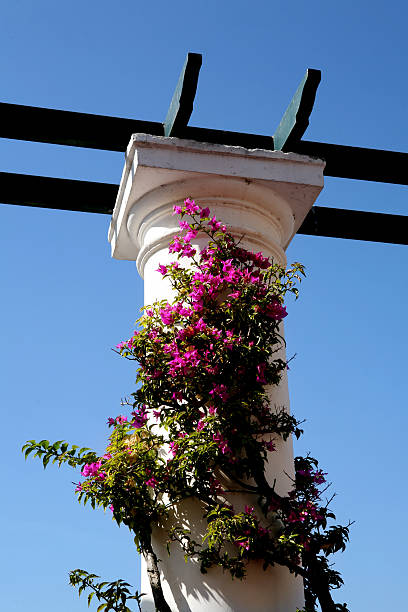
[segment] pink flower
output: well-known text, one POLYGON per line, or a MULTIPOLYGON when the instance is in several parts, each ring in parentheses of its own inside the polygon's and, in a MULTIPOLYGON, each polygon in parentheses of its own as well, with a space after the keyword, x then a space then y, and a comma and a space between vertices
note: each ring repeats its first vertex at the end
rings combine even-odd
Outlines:
POLYGON ((178 215, 182 214, 182 210, 181 206, 175 205, 173 207, 173 215, 178 214, 178 215))
POLYGON ((200 218, 205 218, 209 217, 210 213, 210 209, 207 207, 202 209, 201 208, 200 214, 200 218))
POLYGON ((122 415, 119 415, 116 419, 117 424, 122 425, 128 420, 126 416, 122 415))
POLYGON ((168 304, 165 308, 161 308, 160 311, 160 316, 162 321, 164 325, 172 325, 174 321, 174 315, 173 315, 171 306, 168 304))
POLYGON ((197 331, 201 332, 205 331, 207 327, 203 319, 201 317, 196 323, 193 328, 197 331))
POLYGON ((178 444, 174 442, 170 442, 169 447, 170 447, 170 451, 174 458, 176 456, 179 446, 178 444))
POLYGON ((214 232, 215 231, 221 226, 221 222, 219 222, 217 221, 215 216, 213 216, 208 223, 208 224, 214 232))
POLYGON ((193 310, 196 312, 201 312, 203 309, 202 301, 201 300, 196 302, 193 305, 193 310))
POLYGON ((256 381, 261 383, 262 384, 267 384, 267 382, 265 378, 265 372, 267 364, 266 363, 262 363, 258 365, 256 369, 257 369, 256 381))
POLYGON ((179 252, 182 250, 183 246, 183 244, 178 236, 175 236, 172 242, 169 247, 169 252, 172 253, 179 252))
POLYGON ((297 474, 298 474, 304 477, 311 477, 312 473, 311 470, 297 470, 297 474))
POLYGON ((186 198, 184 201, 185 209, 188 214, 193 214, 199 211, 200 210, 199 206, 195 204, 195 201, 190 198, 186 198))
POLYGON ((321 470, 317 470, 319 471, 314 472, 313 477, 314 482, 317 484, 322 484, 326 482, 325 475, 326 477, 327 473, 325 473, 321 470))
POLYGON ((208 224, 214 232, 215 231, 220 230, 218 231, 225 232, 226 230, 226 226, 221 223, 222 222, 217 221, 215 216, 213 216, 208 223, 208 224))
POLYGON ((156 379, 161 377, 163 373, 161 370, 153 370, 153 372, 149 375, 149 379, 156 379))
POLYGON ((225 385, 221 384, 219 385, 215 385, 211 391, 208 393, 213 396, 218 395, 224 402, 229 398, 229 394, 225 385))
POLYGON ((192 257, 196 254, 196 249, 193 249, 190 244, 186 244, 183 249, 182 252, 182 254, 183 256, 192 257))
POLYGON ((201 431, 205 426, 205 422, 203 420, 199 420, 197 426, 197 431, 201 431))
POLYGON ((90 477, 96 476, 101 466, 101 461, 100 461, 89 464, 85 464, 82 469, 81 473, 85 478, 90 477))
POLYGON ((264 442, 265 447, 268 451, 272 452, 276 450, 276 448, 272 440, 268 442, 264 442))
POLYGON ((253 514, 254 512, 254 507, 246 505, 245 504, 244 512, 247 514, 253 514))
POLYGON ((144 426, 148 418, 145 404, 136 410, 132 411, 132 414, 133 418, 130 425, 136 429, 139 429, 144 426))
POLYGON ((238 299, 240 297, 241 293, 240 291, 236 291, 230 294, 228 294, 228 297, 230 297, 234 299, 238 299))
POLYGON ((157 479, 153 476, 152 477, 148 479, 145 483, 146 485, 150 487, 155 488, 158 483, 157 479))
POLYGON ((231 259, 224 261, 223 266, 223 272, 228 272, 233 268, 232 263, 232 259, 231 259))
POLYGON ((167 272, 167 267, 163 265, 160 264, 157 270, 155 270, 161 273, 159 274, 165 275, 167 272))
POLYGON ((187 233, 184 238, 185 243, 189 242, 197 236, 198 232, 197 230, 191 229, 187 232, 187 233))
POLYGON ((214 477, 210 476, 210 489, 213 494, 219 494, 224 492, 220 482, 216 479, 214 477))
POLYGON ((266 308, 263 312, 269 317, 279 322, 288 314, 285 307, 281 304, 278 298, 274 298, 269 304, 267 304, 266 308))
POLYGON ((227 442, 223 437, 220 432, 215 433, 217 434, 213 434, 213 438, 214 442, 216 442, 220 449, 223 455, 231 452, 231 448, 229 447, 227 442))
POLYGON ((76 487, 75 492, 79 492, 82 491, 82 486, 81 482, 79 482, 76 487))
POLYGON ((109 416, 107 423, 110 428, 112 426, 115 425, 116 421, 114 418, 110 417, 109 416))

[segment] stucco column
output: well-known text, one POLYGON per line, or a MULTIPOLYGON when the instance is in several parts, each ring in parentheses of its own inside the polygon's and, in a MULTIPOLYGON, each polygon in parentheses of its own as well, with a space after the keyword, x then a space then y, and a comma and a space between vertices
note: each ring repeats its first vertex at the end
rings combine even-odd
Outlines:
MULTIPOLYGON (((255 251, 261 251, 281 264, 286 265, 285 250, 323 187, 324 162, 295 154, 203 143, 172 138, 135 134, 130 141, 126 156, 126 162, 109 231, 113 258, 136 261, 138 272, 144 279, 145 305, 158 299, 171 298, 170 288, 157 271, 159 263, 166 264, 175 258, 168 254, 168 241, 179 230, 178 220, 173 214, 173 204, 179 204, 187 197, 192 197, 202 206, 206 206, 238 236, 243 236, 243 246, 255 251)), ((186 562, 175 544, 171 556, 167 555, 163 534, 158 529, 154 536, 155 551, 161 560, 164 594, 173 612, 292 612, 303 606, 303 587, 301 579, 292 577, 286 568, 276 567, 263 571, 261 563, 251 562, 245 581, 232 580, 230 575, 216 568, 202 576, 196 563, 186 562)), ((268 465, 267 474, 272 481, 277 478, 276 491, 285 495, 292 486, 287 474, 293 474, 293 457, 292 440, 281 444, 268 465)), ((284 376, 279 387, 271 390, 271 404, 289 409, 288 383, 284 376)), ((195 505, 186 508, 191 526, 199 532, 199 512, 195 505)), ((150 593, 146 572, 142 564, 142 592, 150 593)), ((152 598, 147 596, 143 608, 144 612, 155 612, 152 598)), ((237 502, 253 504, 253 498, 237 502)))

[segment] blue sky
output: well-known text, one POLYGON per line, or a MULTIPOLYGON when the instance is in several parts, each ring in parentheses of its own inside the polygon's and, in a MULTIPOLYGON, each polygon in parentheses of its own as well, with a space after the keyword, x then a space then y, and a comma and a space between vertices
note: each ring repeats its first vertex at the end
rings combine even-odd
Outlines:
MULTIPOLYGON (((272 135, 306 67, 322 69, 322 79, 306 139, 407 152, 406 4, 402 2, 243 1, 229 2, 98 1, 59 3, 44 1, 15 0, 0 6, 1 101, 156 121, 163 121, 187 51, 203 52, 203 64, 191 125, 272 135)), ((3 426, 2 448, 3 462, 1 518, 3 605, 10 612, 41 612, 85 610, 86 605, 67 584, 67 572, 80 566, 110 579, 122 577, 137 586, 139 578, 138 560, 129 533, 112 523, 109 515, 81 508, 73 495, 74 472, 49 468, 44 474, 40 463, 25 462, 19 450, 26 439, 64 439, 102 451, 107 432, 106 418, 118 413, 120 399, 133 391, 133 365, 119 359, 110 348, 128 335, 142 303, 142 283, 132 262, 112 261, 107 240, 109 217, 0 205, 1 241, 1 354, 3 426)), ((407 285, 408 247, 324 238, 297 236, 288 250, 288 259, 301 261, 308 267, 299 302, 290 304, 286 327, 289 354, 297 353, 290 372, 291 406, 297 417, 306 419, 304 437, 295 447, 299 453, 309 451, 318 458, 333 483, 334 507, 339 521, 355 520, 348 551, 336 559, 346 583, 337 600, 348 602, 352 610, 403 610, 405 602, 404 579, 406 536, 406 407, 407 285)), ((0 139, 0 171, 7 171, 119 183, 123 154, 0 139)), ((407 206, 407 187, 328 178, 318 205, 404 214, 407 206)))

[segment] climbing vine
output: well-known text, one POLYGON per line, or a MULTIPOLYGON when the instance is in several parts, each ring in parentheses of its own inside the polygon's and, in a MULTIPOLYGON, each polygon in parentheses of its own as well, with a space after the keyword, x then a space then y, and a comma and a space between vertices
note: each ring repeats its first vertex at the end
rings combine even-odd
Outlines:
MULTIPOLYGON (((305 271, 298 262, 286 270, 262 255, 248 251, 207 208, 202 208, 189 198, 173 210, 180 218, 180 231, 168 245, 175 261, 157 268, 165 282, 172 284, 173 301, 162 300, 144 308, 132 337, 116 346, 117 352, 137 363, 137 388, 126 402, 128 413, 109 418, 110 440, 104 456, 59 441, 55 443, 28 441, 23 448, 26 456, 33 452, 47 465, 49 461, 80 468, 83 479, 75 485, 79 501, 111 510, 117 523, 127 525, 134 535, 137 547, 145 559, 157 611, 170 612, 163 594, 157 557, 152 545, 152 531, 157 524, 170 525, 167 530, 169 550, 180 545, 186 557, 198 559, 203 573, 218 565, 234 577, 244 580, 248 562, 261 559, 264 569, 277 564, 302 577, 305 585, 305 612, 314 612, 319 604, 323 612, 348 611, 346 604, 335 604, 331 592, 341 586, 342 578, 328 561, 333 553, 345 549, 350 525, 338 525, 326 499, 326 475, 312 456, 296 457, 293 474, 277 474, 271 483, 264 470, 283 440, 303 434, 298 421, 282 406, 273 405, 268 394, 273 386, 278 385, 288 365, 282 349, 281 322, 287 315, 284 299, 287 293, 298 295, 297 285, 305 271), (185 499, 195 499, 202 510, 204 537, 197 541, 185 526, 175 523, 173 512, 185 499), (286 493, 277 490, 276 480, 287 479, 286 493), (240 495, 251 501, 241 508, 240 495), (200 251, 193 246, 193 241, 205 244, 200 251)), ((86 587, 95 576, 78 569, 86 587)), ((126 610, 126 594, 119 599, 126 610)), ((105 601, 105 610, 115 608, 105 601)))

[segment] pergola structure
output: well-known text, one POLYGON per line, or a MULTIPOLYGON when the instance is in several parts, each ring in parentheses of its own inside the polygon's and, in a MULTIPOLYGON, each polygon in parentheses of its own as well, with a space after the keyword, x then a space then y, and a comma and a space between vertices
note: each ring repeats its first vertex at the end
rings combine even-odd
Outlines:
MULTIPOLYGON (((132 133, 143 133, 155 136, 173 136, 194 141, 243 147, 251 149, 277 150, 296 153, 325 160, 326 164, 324 174, 328 176, 408 185, 408 153, 347 146, 303 140, 303 136, 308 125, 321 75, 319 70, 308 69, 289 105, 273 136, 261 135, 194 127, 187 125, 192 112, 202 60, 201 54, 188 53, 164 123, 80 113, 5 103, 0 103, 0 137, 54 144, 125 152, 132 133)), ((112 214, 118 189, 116 184, 63 179, 22 174, 0 172, 0 202, 9 204, 106 214, 112 214)), ((297 233, 303 234, 401 244, 408 244, 408 216, 396 215, 313 206, 297 233)))
MULTIPOLYGON (((5 203, 112 215, 109 237, 114 258, 134 261, 144 280, 145 304, 161 298, 171 300, 171 291, 163 285, 157 271, 158 262, 167 263, 168 239, 179 229, 172 215, 172 204, 190 193, 214 207, 233 231, 243 231, 250 250, 260 249, 275 261, 285 264, 285 250, 295 233, 401 244, 408 244, 408 216, 396 215, 312 206, 323 186, 323 174, 330 176, 408 185, 408 178, 404 170, 408 154, 301 140, 308 125, 321 75, 319 70, 308 69, 273 135, 269 136, 200 128, 189 126, 202 60, 201 54, 188 53, 165 120, 160 123, 0 103, 0 137, 98 149, 127 152, 121 185, 7 173, 0 173, 0 201, 5 203)), ((162 531, 156 530, 151 541, 162 561, 164 593, 172 610, 188 610, 192 612, 242 612, 246 610, 280 612, 303 607, 303 582, 283 568, 271 567, 269 573, 260 573, 256 563, 249 567, 245 585, 228 582, 222 572, 203 577, 193 565, 185 565, 182 552, 167 560, 162 531)), ((273 459, 266 464, 265 473, 285 495, 287 484, 274 476, 293 474, 293 452, 291 439, 282 442, 273 459)), ((271 404, 289 407, 288 381, 284 376, 279 386, 270 393, 271 404)), ((149 585, 147 566, 142 565, 142 590, 146 595, 143 612, 153 612, 155 608, 149 585)), ((183 517, 199 536, 200 524, 195 505, 182 508, 183 517)), ((239 503, 250 501, 243 496, 239 503)))

